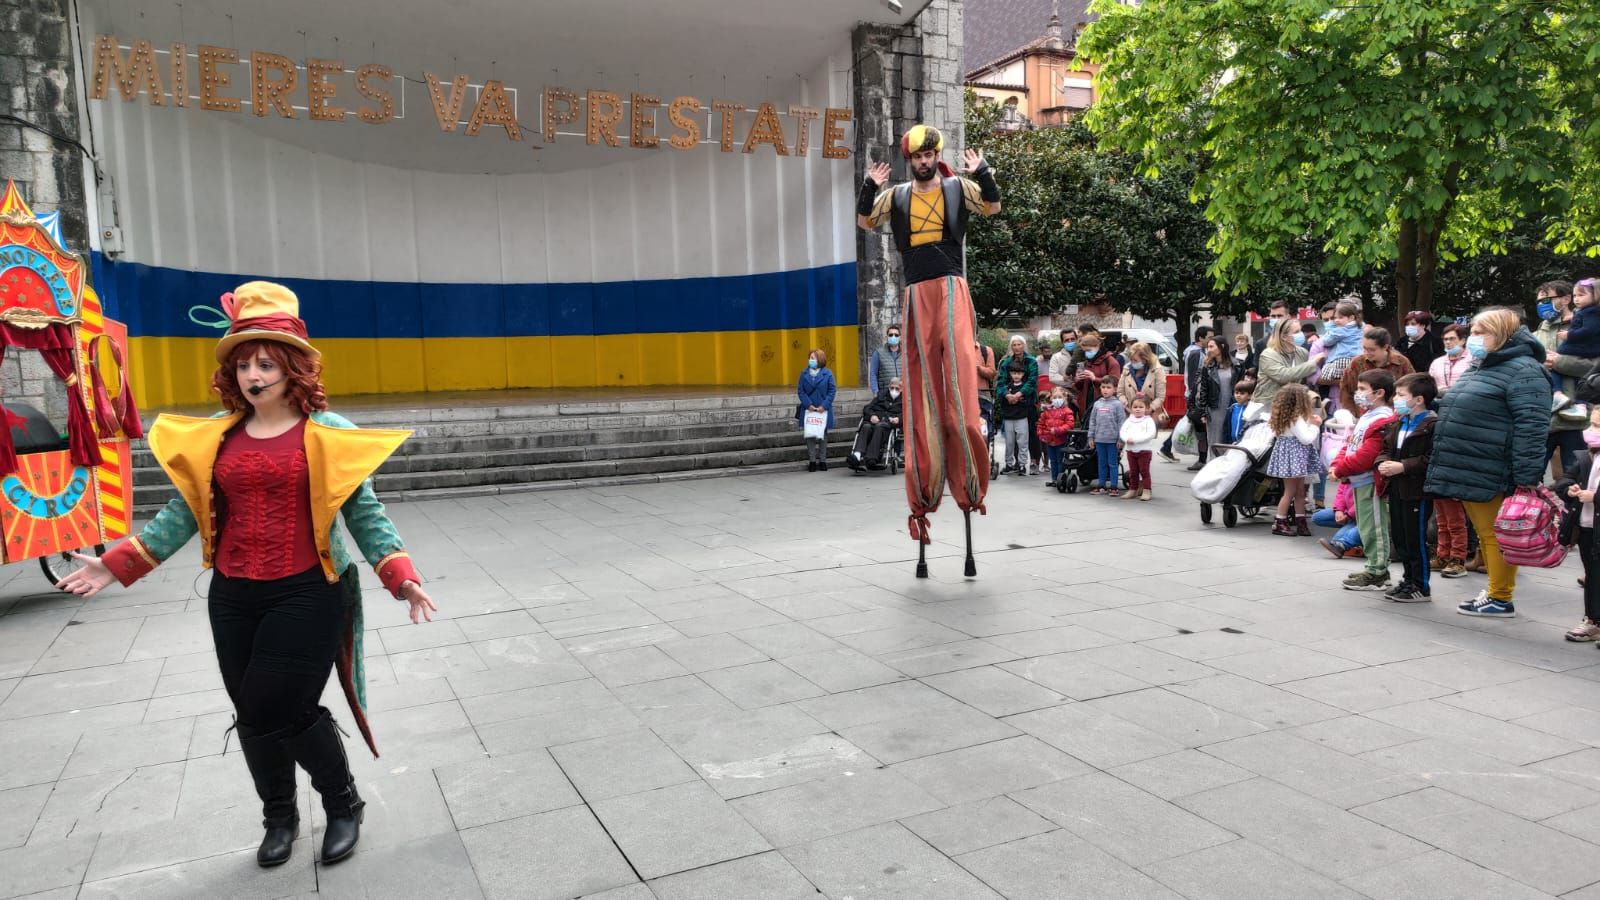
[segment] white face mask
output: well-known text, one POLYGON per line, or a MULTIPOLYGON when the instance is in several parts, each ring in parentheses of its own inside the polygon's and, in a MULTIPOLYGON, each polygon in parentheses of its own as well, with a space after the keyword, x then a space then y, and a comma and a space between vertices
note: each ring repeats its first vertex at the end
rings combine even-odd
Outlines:
POLYGON ((892 399, 899 399, 901 395, 901 391, 897 389, 890 389, 889 394, 892 399))
POLYGON ((1365 391, 1359 391, 1354 394, 1354 399, 1357 406, 1363 410, 1370 409, 1373 405, 1373 400, 1370 394, 1365 391))
POLYGON ((1062 398, 1053 398, 1051 402, 1053 408, 1060 408, 1064 406, 1066 401, 1062 398))

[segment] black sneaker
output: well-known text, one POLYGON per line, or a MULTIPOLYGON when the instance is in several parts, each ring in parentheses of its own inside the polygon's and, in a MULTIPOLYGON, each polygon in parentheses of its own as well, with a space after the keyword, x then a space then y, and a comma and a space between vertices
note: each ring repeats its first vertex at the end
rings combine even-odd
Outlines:
POLYGON ((1158 449, 1157 454, 1160 458, 1168 462, 1174 463, 1178 462, 1178 457, 1168 449, 1158 449))
POLYGON ((1205 465, 1204 461, 1196 461, 1196 462, 1187 467, 1187 471, 1193 472, 1197 472, 1203 469, 1205 465))
POLYGON ((1409 582, 1402 582, 1399 586, 1384 594, 1384 599, 1391 602, 1400 603, 1418 603, 1431 601, 1431 591, 1409 582))

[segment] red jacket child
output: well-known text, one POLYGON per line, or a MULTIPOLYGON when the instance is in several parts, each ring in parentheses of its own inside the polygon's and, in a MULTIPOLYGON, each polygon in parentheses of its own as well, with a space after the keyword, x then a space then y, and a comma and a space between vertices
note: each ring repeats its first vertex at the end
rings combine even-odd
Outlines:
POLYGON ((1036 430, 1041 441, 1048 446, 1056 447, 1065 444, 1068 432, 1074 428, 1075 422, 1073 412, 1070 407, 1064 405, 1060 407, 1050 406, 1043 409, 1040 415, 1036 430))
POLYGON ((1387 426, 1397 418, 1392 411, 1384 407, 1367 412, 1358 423, 1351 437, 1352 443, 1339 451, 1330 468, 1332 475, 1341 480, 1349 480, 1356 486, 1361 486, 1369 477, 1374 486, 1376 497, 1384 494, 1385 480, 1376 470, 1378 458, 1384 451, 1387 426))

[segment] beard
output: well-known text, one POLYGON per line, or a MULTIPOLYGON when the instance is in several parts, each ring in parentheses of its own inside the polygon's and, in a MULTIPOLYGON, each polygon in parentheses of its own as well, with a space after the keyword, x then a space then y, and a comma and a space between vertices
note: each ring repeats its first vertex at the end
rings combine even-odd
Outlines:
POLYGON ((915 178, 920 181, 929 181, 933 179, 935 175, 936 169, 935 165, 931 164, 923 166, 913 166, 912 170, 915 178))

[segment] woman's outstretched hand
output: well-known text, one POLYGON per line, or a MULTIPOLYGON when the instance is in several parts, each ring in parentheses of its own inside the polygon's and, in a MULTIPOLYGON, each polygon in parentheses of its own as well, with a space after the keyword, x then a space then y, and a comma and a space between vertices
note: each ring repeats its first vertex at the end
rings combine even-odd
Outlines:
POLYGON ((416 581, 407 581, 402 586, 398 599, 409 604, 409 618, 415 624, 425 620, 431 622, 432 613, 437 612, 437 607, 423 588, 416 581))
POLYGON ((55 585, 61 590, 85 597, 91 597, 116 580, 105 563, 101 559, 72 551, 71 556, 83 564, 82 568, 70 574, 55 585))

